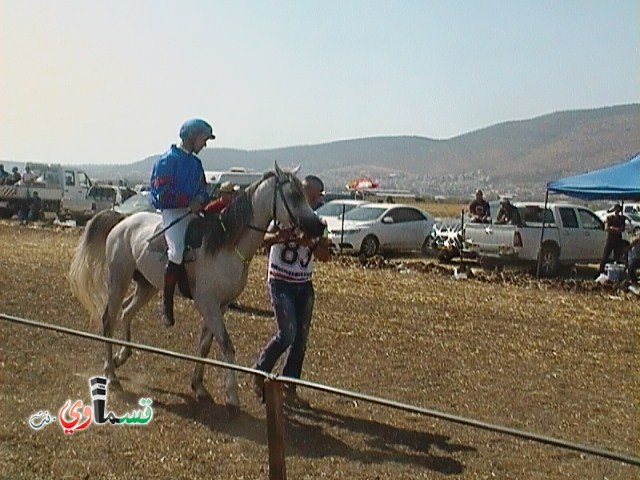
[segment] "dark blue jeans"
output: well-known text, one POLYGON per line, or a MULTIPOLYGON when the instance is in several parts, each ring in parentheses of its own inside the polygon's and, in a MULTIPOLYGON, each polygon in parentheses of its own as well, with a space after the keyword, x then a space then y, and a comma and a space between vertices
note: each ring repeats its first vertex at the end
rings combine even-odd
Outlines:
POLYGON ((300 378, 306 349, 306 345, 311 321, 314 303, 314 290, 311 282, 299 283, 291 283, 279 280, 271 280, 268 285, 278 330, 259 355, 256 368, 266 372, 271 372, 281 355, 288 350, 287 357, 284 364, 282 374, 289 377, 300 378))

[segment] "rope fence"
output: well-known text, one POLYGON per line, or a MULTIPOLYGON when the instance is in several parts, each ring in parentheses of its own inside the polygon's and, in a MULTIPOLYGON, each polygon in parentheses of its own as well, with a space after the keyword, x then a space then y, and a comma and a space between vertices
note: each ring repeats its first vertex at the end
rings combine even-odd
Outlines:
POLYGON ((474 419, 416 406, 392 400, 313 382, 268 373, 248 367, 228 363, 213 359, 198 357, 152 346, 106 337, 62 326, 21 318, 0 313, 0 319, 17 324, 43 329, 96 341, 109 343, 172 358, 194 362, 248 374, 261 376, 268 380, 265 385, 284 384, 290 384, 369 403, 387 407, 475 428, 502 434, 612 460, 640 467, 640 458, 629 454, 616 452, 512 428, 481 421, 474 419))

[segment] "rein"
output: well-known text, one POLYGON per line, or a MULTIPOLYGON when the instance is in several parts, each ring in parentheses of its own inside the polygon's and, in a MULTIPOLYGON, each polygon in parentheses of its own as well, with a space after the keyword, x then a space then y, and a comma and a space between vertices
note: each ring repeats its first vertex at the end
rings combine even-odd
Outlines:
MULTIPOLYGON (((279 194, 283 204, 288 214, 294 229, 298 228, 299 224, 296 220, 286 199, 283 190, 283 186, 290 182, 292 180, 288 179, 281 181, 276 174, 276 185, 274 192, 272 206, 272 216, 271 220, 275 220, 277 224, 277 198, 279 194)), ((235 252, 245 265, 250 263, 250 259, 247 259, 240 251, 237 246, 233 247, 235 252)), ((246 228, 263 233, 268 233, 267 229, 256 226, 250 223, 246 228)), ((223 221, 221 217, 218 218, 223 231, 227 231, 223 221)))
MULTIPOLYGON (((274 192, 272 206, 272 215, 271 220, 276 220, 276 223, 278 223, 276 219, 277 218, 277 214, 276 210, 277 206, 277 197, 279 193, 279 195, 292 223, 294 229, 298 228, 299 224, 296 219, 287 201, 283 192, 283 186, 290 182, 290 179, 286 179, 285 181, 280 181, 276 174, 276 186, 274 192)), ((249 224, 247 227, 252 230, 261 232, 262 233, 268 233, 267 229, 255 226, 256 225, 249 224)))
MULTIPOLYGON (((234 246, 234 251, 243 262, 244 263, 248 265, 250 263, 250 259, 247 259, 240 251, 237 245, 234 246)), ((227 231, 223 221, 221 217, 218 217, 221 226, 223 231, 225 232, 227 231)))
POLYGON ((276 218, 276 194, 279 193, 280 197, 292 223, 294 229, 298 229, 299 225, 294 216, 287 202, 282 189, 283 185, 290 183, 290 178, 283 182, 280 182, 279 178, 276 177, 276 190, 274 191, 273 208, 272 219, 277 221, 276 218))

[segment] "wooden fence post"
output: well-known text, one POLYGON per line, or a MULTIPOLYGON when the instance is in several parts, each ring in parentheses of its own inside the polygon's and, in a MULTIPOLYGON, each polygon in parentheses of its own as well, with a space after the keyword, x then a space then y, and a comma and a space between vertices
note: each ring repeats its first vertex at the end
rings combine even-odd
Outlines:
POLYGON ((285 443, 284 413, 283 408, 283 383, 266 379, 264 384, 265 390, 269 459, 269 480, 286 480, 285 443))

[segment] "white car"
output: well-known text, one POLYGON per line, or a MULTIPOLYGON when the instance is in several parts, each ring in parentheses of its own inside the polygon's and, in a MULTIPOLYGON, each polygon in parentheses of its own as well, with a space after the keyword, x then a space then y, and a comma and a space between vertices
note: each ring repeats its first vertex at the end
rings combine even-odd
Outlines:
POLYGON ((638 203, 624 203, 623 206, 623 213, 626 214, 631 213, 640 214, 640 204, 638 203))
POLYGON ((339 218, 328 219, 329 237, 336 249, 345 253, 363 254, 366 258, 382 252, 421 250, 427 246, 429 234, 435 222, 433 217, 420 209, 409 205, 386 203, 367 203, 353 209, 345 214, 344 220, 339 218))
POLYGON ((336 199, 328 202, 319 207, 316 212, 322 219, 337 218, 349 211, 366 203, 368 203, 362 200, 346 199, 336 199))
POLYGON ((151 203, 151 195, 149 191, 141 191, 141 192, 129 198, 120 204, 114 207, 115 211, 127 216, 140 212, 155 212, 156 210, 151 203))
POLYGON ((627 218, 632 227, 632 231, 633 235, 639 235, 640 233, 640 213, 636 212, 637 211, 633 211, 631 212, 627 212, 624 214, 627 218))

